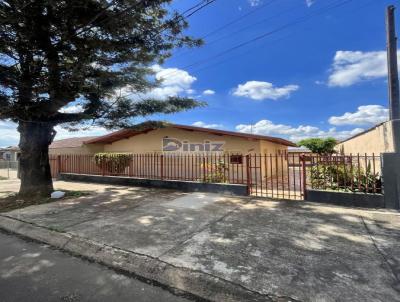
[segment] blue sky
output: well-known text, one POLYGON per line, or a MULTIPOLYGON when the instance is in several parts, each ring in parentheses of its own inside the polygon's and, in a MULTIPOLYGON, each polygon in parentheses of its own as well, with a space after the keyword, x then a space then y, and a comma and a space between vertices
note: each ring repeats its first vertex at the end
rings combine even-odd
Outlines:
MULTIPOLYGON (((171 95, 188 95, 208 102, 207 107, 173 115, 152 117, 181 124, 195 125, 283 137, 296 141, 306 137, 323 137, 332 136, 342 139, 387 119, 387 89, 385 52, 385 24, 384 19, 385 7, 393 2, 382 0, 307 0, 217 0, 190 18, 187 33, 196 37, 206 36, 205 45, 197 49, 180 49, 162 66, 154 66, 158 78, 164 79, 163 86, 149 93, 161 98, 171 95), (265 37, 229 52, 227 50, 269 32, 265 37)), ((18 144, 18 137, 14 125, 0 121, 0 146, 18 144)), ((80 135, 102 134, 105 130, 97 128, 72 134, 58 128, 58 138, 80 135)), ((176 0, 173 5, 180 12, 200 2, 197 0, 176 0)), ((397 11, 397 26, 400 33, 399 15, 397 11)))

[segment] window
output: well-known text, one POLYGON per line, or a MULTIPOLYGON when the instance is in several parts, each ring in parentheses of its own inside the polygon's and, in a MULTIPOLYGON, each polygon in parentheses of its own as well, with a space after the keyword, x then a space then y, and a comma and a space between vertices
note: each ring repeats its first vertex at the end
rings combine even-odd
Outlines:
POLYGON ((241 155, 230 155, 230 163, 233 164, 243 164, 243 156, 241 155))

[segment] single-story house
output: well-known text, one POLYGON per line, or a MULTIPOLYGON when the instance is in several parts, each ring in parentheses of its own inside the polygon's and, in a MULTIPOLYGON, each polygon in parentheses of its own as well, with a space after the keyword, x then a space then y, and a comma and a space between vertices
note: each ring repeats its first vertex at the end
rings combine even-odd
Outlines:
POLYGON ((161 128, 150 128, 143 130, 124 129, 103 136, 95 137, 86 137, 65 139, 53 142, 50 146, 50 154, 94 154, 100 152, 116 152, 141 154, 152 153, 194 153, 245 154, 253 153, 270 154, 282 154, 287 152, 288 147, 297 145, 289 141, 281 138, 236 132, 182 125, 172 124, 161 128))
POLYGON ((20 151, 18 147, 16 146, 11 146, 4 148, 0 148, 0 161, 17 161, 19 156, 20 151))
MULTIPOLYGON (((242 165, 243 170, 235 169, 236 177, 238 179, 240 171, 246 171, 247 164, 243 156, 250 154, 265 154, 282 155, 278 158, 270 158, 268 162, 270 171, 266 171, 267 162, 260 164, 260 157, 257 161, 249 164, 262 170, 262 176, 259 180, 268 174, 272 176, 278 173, 282 175, 287 173, 287 149, 296 144, 281 138, 221 130, 172 124, 159 128, 146 128, 142 130, 124 129, 106 135, 93 138, 78 138, 55 141, 50 147, 50 154, 63 154, 63 166, 70 156, 79 162, 75 166, 84 165, 76 155, 80 154, 87 155, 101 152, 114 153, 149 154, 178 155, 201 154, 209 158, 215 155, 221 155, 225 158, 229 158, 229 165, 242 165)), ((168 165, 171 169, 180 170, 185 169, 185 173, 190 174, 192 167, 186 166, 182 156, 180 161, 169 160, 168 165)), ((162 164, 158 162, 154 164, 158 166, 162 164)))
POLYGON ((336 147, 337 151, 343 154, 363 154, 367 153, 369 155, 373 154, 378 155, 385 152, 394 152, 394 144, 392 134, 392 126, 390 120, 376 125, 373 127, 351 137, 338 143, 336 147))

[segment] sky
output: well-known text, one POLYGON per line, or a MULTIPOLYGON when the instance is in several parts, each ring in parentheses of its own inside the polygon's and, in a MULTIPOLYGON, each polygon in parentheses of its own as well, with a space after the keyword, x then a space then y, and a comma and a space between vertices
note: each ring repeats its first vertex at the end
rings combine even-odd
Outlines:
MULTIPOLYGON (((205 43, 202 47, 194 49, 179 49, 162 65, 153 65, 157 78, 163 79, 162 85, 148 94, 163 99, 175 95, 188 96, 207 102, 206 107, 171 115, 157 115, 150 118, 182 124, 282 137, 296 142, 306 137, 334 137, 340 140, 356 134, 388 118, 387 71, 385 45, 385 8, 393 1, 379 0, 217 0, 189 18, 190 26, 185 33, 197 37, 204 38, 205 43)), ((15 125, 6 121, 0 121, 0 146, 18 145, 19 136, 15 125)), ((75 136, 105 135, 105 130, 97 127, 87 131, 71 132, 57 126, 57 139, 75 136)), ((200 0, 174 0, 173 8, 181 12, 197 4, 200 0)), ((397 10, 396 31, 400 32, 400 16, 397 10)), ((63 110, 71 112, 80 108, 71 106, 63 110)))

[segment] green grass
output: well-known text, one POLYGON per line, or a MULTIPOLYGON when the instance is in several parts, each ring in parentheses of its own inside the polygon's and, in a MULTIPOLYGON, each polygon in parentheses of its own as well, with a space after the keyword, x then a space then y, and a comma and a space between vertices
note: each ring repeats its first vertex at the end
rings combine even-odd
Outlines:
POLYGON ((62 200, 65 200, 90 195, 93 193, 89 191, 74 191, 66 190, 64 198, 55 199, 49 198, 51 197, 46 198, 30 199, 23 199, 19 198, 17 194, 11 194, 8 196, 0 199, 0 212, 6 212, 11 211, 17 209, 28 207, 28 206, 44 204, 62 200))

